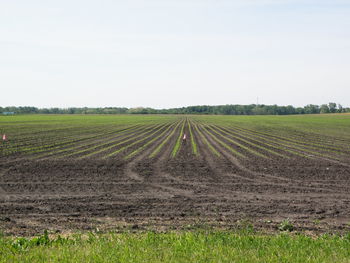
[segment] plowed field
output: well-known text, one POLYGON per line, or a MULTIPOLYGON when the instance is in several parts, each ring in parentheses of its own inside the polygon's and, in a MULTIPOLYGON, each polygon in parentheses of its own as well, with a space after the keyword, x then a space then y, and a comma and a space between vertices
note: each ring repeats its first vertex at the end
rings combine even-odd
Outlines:
POLYGON ((40 233, 45 229, 64 231, 80 229, 106 229, 130 225, 134 227, 181 228, 191 224, 208 224, 226 228, 235 227, 238 222, 249 221, 258 227, 274 229, 283 220, 287 219, 298 228, 320 231, 349 229, 350 217, 350 114, 307 116, 159 116, 88 116, 37 115, 0 117, 0 133, 7 135, 8 140, 1 142, 0 161, 0 227, 5 233, 30 235, 40 233), (184 133, 188 139, 183 140, 184 133))

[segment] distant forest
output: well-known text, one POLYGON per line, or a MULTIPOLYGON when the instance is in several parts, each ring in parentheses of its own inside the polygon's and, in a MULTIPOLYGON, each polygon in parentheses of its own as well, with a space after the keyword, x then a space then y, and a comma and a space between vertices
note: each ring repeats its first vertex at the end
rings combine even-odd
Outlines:
POLYGON ((327 103, 329 104, 315 105, 310 104, 303 107, 284 106, 272 105, 258 105, 254 104, 248 105, 231 105, 205 106, 191 106, 179 108, 165 109, 156 109, 139 107, 137 108, 123 108, 115 107, 93 108, 84 107, 80 108, 75 107, 69 108, 39 108, 27 106, 23 107, 0 107, 0 113, 5 114, 83 114, 197 114, 220 115, 280 115, 303 114, 337 113, 350 112, 350 108, 343 107, 339 104, 333 103, 327 103))

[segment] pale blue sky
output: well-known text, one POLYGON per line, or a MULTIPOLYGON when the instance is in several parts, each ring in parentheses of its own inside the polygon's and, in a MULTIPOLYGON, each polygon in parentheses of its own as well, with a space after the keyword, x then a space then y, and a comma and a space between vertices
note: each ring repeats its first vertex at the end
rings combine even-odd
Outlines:
POLYGON ((170 108, 189 105, 248 104, 255 103, 258 96, 259 103, 302 106, 309 103, 320 104, 333 101, 350 107, 350 1, 332 0, 236 0, 174 0, 114 1, 110 0, 90 1, 81 0, 39 1, 0 0, 0 106, 19 106, 56 107, 87 106, 91 107, 110 106, 170 108))

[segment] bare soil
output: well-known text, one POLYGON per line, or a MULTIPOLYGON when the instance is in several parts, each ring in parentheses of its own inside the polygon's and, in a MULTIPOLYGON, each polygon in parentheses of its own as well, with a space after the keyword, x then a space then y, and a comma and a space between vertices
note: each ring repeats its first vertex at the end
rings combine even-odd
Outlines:
POLYGON ((104 230, 128 227, 135 228, 178 229, 192 224, 203 224, 230 229, 243 222, 250 222, 257 228, 274 230, 282 220, 287 219, 299 230, 318 232, 342 232, 350 230, 350 169, 348 164, 331 162, 324 159, 298 157, 262 159, 251 156, 247 159, 237 159, 211 141, 214 146, 219 149, 221 157, 216 157, 200 140, 198 143, 199 155, 193 155, 190 140, 182 144, 179 152, 175 158, 171 158, 171 150, 177 139, 175 135, 154 159, 148 157, 154 147, 130 160, 126 161, 121 157, 102 160, 97 158, 75 159, 55 159, 33 160, 12 156, 0 161, 0 228, 7 235, 33 235, 41 233, 46 229, 59 232, 82 230, 104 230))

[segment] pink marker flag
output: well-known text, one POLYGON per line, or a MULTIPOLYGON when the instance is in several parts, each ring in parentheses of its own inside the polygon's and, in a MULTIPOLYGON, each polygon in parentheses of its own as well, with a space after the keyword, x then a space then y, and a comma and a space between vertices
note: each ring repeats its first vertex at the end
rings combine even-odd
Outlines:
POLYGON ((3 134, 2 138, 4 142, 6 139, 6 134, 3 134))

